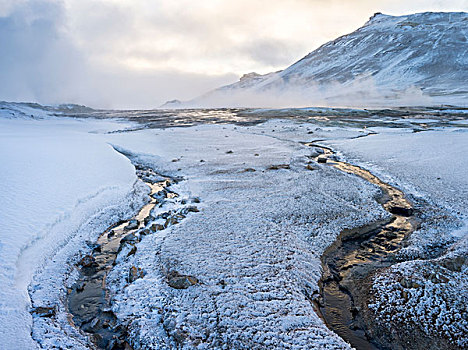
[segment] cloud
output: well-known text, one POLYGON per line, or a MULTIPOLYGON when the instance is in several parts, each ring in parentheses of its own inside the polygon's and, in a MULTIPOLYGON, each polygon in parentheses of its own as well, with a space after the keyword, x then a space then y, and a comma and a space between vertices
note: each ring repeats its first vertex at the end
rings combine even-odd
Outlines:
MULTIPOLYGON (((153 108, 176 96, 187 99, 194 97, 197 93, 235 80, 236 76, 232 74, 212 75, 184 72, 169 68, 146 71, 133 70, 123 65, 116 64, 112 58, 107 61, 93 60, 93 54, 82 47, 70 32, 67 10, 62 2, 44 0, 42 1, 24 1, 8 8, 2 6, 4 16, 0 17, 0 45, 2 52, 0 59, 0 100, 21 101, 37 101, 43 103, 79 103, 102 108, 153 108)), ((107 23, 101 28, 88 28, 90 34, 95 32, 99 43, 103 44, 107 41, 111 44, 117 40, 118 26, 107 23)), ((116 18, 116 12, 113 12, 111 18, 116 18)))
POLYGON ((434 99, 424 94, 420 88, 413 86, 408 86, 397 91, 378 84, 372 76, 362 75, 344 84, 337 81, 330 81, 325 84, 315 84, 306 79, 296 78, 285 83, 281 79, 274 85, 264 89, 233 89, 212 91, 197 99, 184 103, 183 107, 192 108, 246 107, 261 108, 281 108, 317 106, 324 107, 354 107, 361 108, 365 107, 376 108, 395 106, 418 106, 434 104, 434 99))
POLYGON ((35 1, 33 2, 24 2, 12 8, 8 16, 0 17, 0 46, 2 50, 0 57, 0 96, 4 99, 14 99, 18 96, 28 99, 38 100, 46 99, 49 94, 55 95, 61 90, 66 90, 69 86, 74 77, 78 77, 83 67, 83 62, 80 52, 62 36, 62 30, 64 15, 63 8, 57 3, 50 1, 35 1))

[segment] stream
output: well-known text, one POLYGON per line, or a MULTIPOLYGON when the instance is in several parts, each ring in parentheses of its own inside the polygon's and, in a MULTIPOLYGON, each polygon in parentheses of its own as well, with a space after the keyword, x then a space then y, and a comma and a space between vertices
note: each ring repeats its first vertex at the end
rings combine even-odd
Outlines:
POLYGON ((320 283, 320 296, 318 300, 318 304, 321 315, 328 327, 357 349, 376 349, 385 348, 385 345, 376 343, 369 334, 372 327, 372 321, 364 316, 362 310, 367 306, 368 294, 371 285, 368 278, 380 269, 394 264, 393 255, 401 246, 401 242, 409 235, 418 228, 419 224, 413 213, 413 206, 400 190, 384 182, 370 172, 362 168, 336 159, 333 151, 329 148, 312 143, 305 145, 319 149, 322 154, 314 158, 317 162, 329 164, 341 171, 356 175, 373 184, 378 185, 382 192, 377 200, 387 212, 392 214, 391 219, 376 222, 356 228, 343 230, 335 241, 324 253, 321 258, 323 273, 320 283))
MULTIPOLYGON (((167 188, 177 180, 157 174, 151 169, 136 166, 137 175, 151 190, 149 203, 143 206, 135 216, 128 220, 122 221, 110 227, 100 235, 90 254, 81 258, 76 267, 79 271, 79 278, 68 292, 68 309, 70 316, 70 323, 88 335, 98 349, 126 350, 133 349, 127 341, 126 327, 118 322, 117 318, 112 311, 110 299, 106 284, 106 277, 114 265, 117 257, 126 244, 131 248, 127 254, 127 258, 137 252, 136 244, 141 240, 142 236, 155 233, 179 222, 189 211, 198 211, 194 205, 164 212, 156 217, 152 216, 152 210, 157 206, 161 207, 167 201, 179 196, 167 188)), ((132 266, 125 280, 130 283, 144 275, 143 271, 137 267, 132 266)))

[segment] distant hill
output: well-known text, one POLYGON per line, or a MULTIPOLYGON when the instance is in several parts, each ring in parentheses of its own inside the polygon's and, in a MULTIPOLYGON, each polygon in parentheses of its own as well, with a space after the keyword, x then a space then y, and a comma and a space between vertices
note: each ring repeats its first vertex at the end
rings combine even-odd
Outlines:
POLYGON ((67 114, 68 115, 76 113, 90 113, 96 111, 89 107, 81 105, 73 104, 46 105, 42 105, 37 103, 21 102, 12 102, 0 101, 0 118, 43 118, 55 115, 67 114))

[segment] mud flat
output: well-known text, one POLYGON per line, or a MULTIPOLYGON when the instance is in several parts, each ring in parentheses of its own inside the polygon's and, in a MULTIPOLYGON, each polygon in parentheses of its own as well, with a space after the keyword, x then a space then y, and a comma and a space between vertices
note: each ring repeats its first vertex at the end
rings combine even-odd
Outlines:
POLYGON ((371 286, 370 279, 378 271, 395 263, 393 255, 401 246, 401 242, 409 235, 417 229, 419 225, 418 219, 414 215, 413 206, 400 190, 384 182, 368 171, 357 166, 336 160, 331 149, 314 144, 306 144, 316 149, 319 154, 315 159, 320 163, 325 163, 347 173, 354 174, 380 187, 382 194, 377 200, 387 212, 391 213, 392 217, 386 221, 381 221, 353 229, 346 229, 341 232, 337 239, 324 253, 322 257, 323 276, 320 282, 321 296, 317 299, 321 314, 328 327, 334 331, 353 346, 358 349, 373 349, 386 348, 389 344, 380 344, 371 337, 373 324, 366 309, 371 286))

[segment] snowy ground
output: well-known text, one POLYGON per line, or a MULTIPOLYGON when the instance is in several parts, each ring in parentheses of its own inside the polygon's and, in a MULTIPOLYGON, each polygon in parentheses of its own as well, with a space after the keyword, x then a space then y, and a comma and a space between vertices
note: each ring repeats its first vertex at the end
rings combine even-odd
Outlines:
MULTIPOLYGON (((467 186, 466 171, 467 129, 451 127, 413 134, 404 122, 399 128, 330 127, 317 121, 310 123, 276 120, 250 127, 227 125, 203 125, 187 128, 151 129, 120 133, 105 133, 112 130, 128 128, 127 124, 105 121, 50 118, 42 120, 0 118, 1 197, 0 244, 0 326, 0 342, 10 349, 35 348, 30 332, 43 347, 88 348, 87 339, 70 326, 61 299, 75 276, 69 264, 87 249, 86 240, 91 241, 111 223, 134 213, 145 196, 145 190, 136 180, 135 172, 129 160, 114 150, 111 145, 132 155, 132 160, 149 165, 159 172, 184 177, 183 181, 171 187, 183 197, 200 197, 199 213, 192 213, 179 224, 142 239, 135 255, 121 258, 109 277, 116 315, 129 326, 131 340, 136 347, 167 348, 182 344, 187 348, 349 348, 346 343, 324 326, 309 300, 318 290, 317 283, 321 275, 320 256, 343 228, 361 225, 387 215, 374 200, 378 189, 363 180, 309 160, 311 150, 300 141, 325 140, 347 158, 372 170, 384 179, 399 186, 420 203, 429 203, 446 217, 436 217, 432 211, 427 214, 431 226, 423 226, 410 241, 401 257, 440 259, 448 248, 457 256, 466 256, 467 186), (172 289, 166 282, 169 270, 197 277, 200 283, 183 290, 172 289), (36 318, 34 325, 28 310, 33 306, 56 306, 56 316, 50 319, 36 318), (131 266, 143 268, 145 276, 130 284, 125 279, 131 266), (270 169, 276 165, 289 165, 287 169, 270 169), (380 134, 364 137, 371 130, 380 134), (444 244, 436 246, 438 236, 444 244)), ((463 288, 453 303, 440 312, 440 327, 451 327, 444 322, 467 296, 463 288)), ((393 274, 376 282, 383 294, 395 287, 393 274)), ((453 281, 461 281, 466 274, 466 263, 448 277, 453 281)), ((458 326, 453 330, 467 337, 465 323, 454 316, 458 326)), ((455 293, 464 287, 462 283, 452 283, 455 293)), ((410 286, 410 296, 420 293, 410 286)), ((414 311, 424 305, 415 301, 414 311)), ((434 291, 432 304, 438 300, 434 291)))
POLYGON ((0 168, 0 243, 0 347, 6 349, 32 349, 37 346, 30 336, 32 323, 27 289, 36 270, 54 265, 41 287, 47 296, 55 295, 60 281, 60 275, 67 271, 63 260, 77 253, 85 244, 85 240, 94 240, 99 231, 116 218, 109 213, 125 210, 127 200, 131 202, 136 178, 133 167, 127 159, 116 152, 98 136, 89 132, 101 128, 112 128, 111 123, 98 123, 67 120, 30 120, 0 119, 0 158, 2 164, 0 168), (92 218, 102 214, 102 223, 94 224, 92 218))

